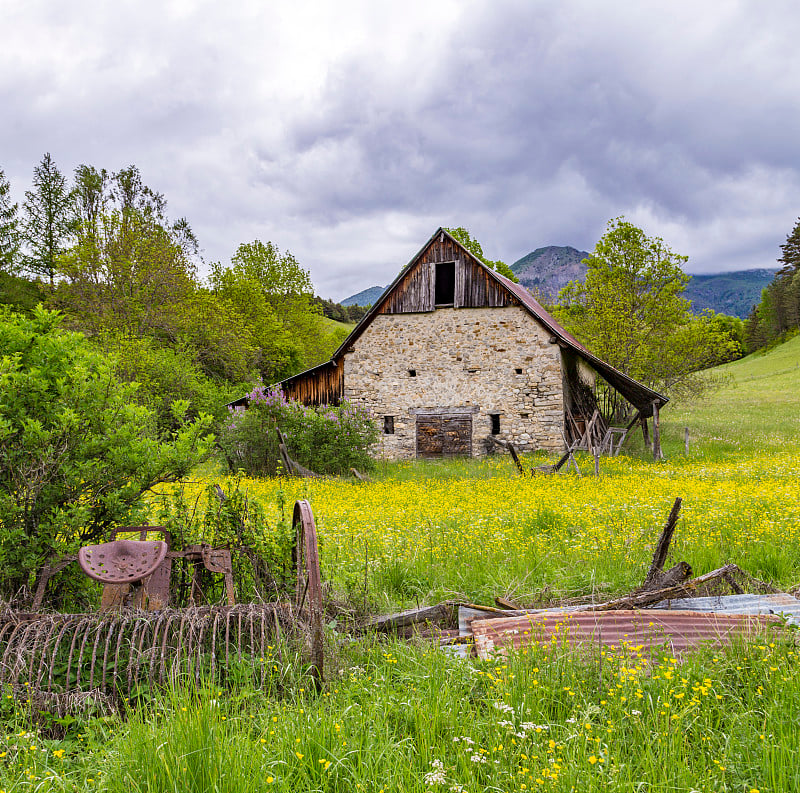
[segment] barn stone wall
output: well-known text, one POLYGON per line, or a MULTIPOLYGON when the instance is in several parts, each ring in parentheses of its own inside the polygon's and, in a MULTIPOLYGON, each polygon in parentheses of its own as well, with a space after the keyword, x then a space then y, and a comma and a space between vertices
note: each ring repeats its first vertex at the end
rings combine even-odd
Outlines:
POLYGON ((472 455, 484 455, 492 428, 491 414, 500 414, 499 439, 512 441, 520 450, 545 449, 555 451, 563 448, 563 387, 560 347, 550 342, 551 334, 523 309, 517 306, 486 308, 440 308, 427 313, 376 315, 344 359, 344 398, 368 408, 382 428, 384 416, 393 416, 394 434, 382 434, 379 453, 388 458, 416 457, 416 420, 419 413, 472 414, 472 455))

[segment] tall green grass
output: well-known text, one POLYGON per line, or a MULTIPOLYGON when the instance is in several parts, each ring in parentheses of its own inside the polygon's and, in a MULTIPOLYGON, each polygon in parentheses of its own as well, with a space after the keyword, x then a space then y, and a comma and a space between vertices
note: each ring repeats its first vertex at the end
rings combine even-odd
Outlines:
MULTIPOLYGON (((785 793, 800 790, 800 681, 796 630, 782 630, 724 649, 710 647, 679 660, 667 651, 644 657, 636 650, 578 653, 556 646, 535 647, 485 661, 455 657, 428 641, 403 642, 350 635, 334 622, 327 627, 327 682, 317 695, 298 664, 288 664, 270 689, 187 687, 164 693, 126 716, 80 716, 61 721, 36 709, 24 692, 3 692, 0 709, 4 730, 0 752, 0 792, 97 790, 130 793, 293 791, 564 791, 785 793)), ((768 353, 729 365, 730 383, 702 404, 671 405, 663 412, 667 463, 647 466, 652 487, 670 491, 693 481, 726 487, 727 498, 765 490, 764 504, 751 498, 733 525, 721 527, 711 542, 702 542, 704 514, 688 515, 676 539, 676 555, 689 556, 696 569, 707 569, 731 554, 750 571, 778 581, 800 580, 800 547, 758 541, 759 521, 770 520, 769 491, 795 474, 781 468, 799 438, 797 388, 800 383, 800 338, 768 353), (683 426, 690 426, 692 442, 688 455, 683 450, 683 426)), ((531 544, 538 537, 564 538, 537 554, 508 551, 501 566, 480 558, 432 562, 421 548, 418 563, 398 558, 372 568, 369 586, 377 588, 387 606, 444 594, 450 582, 463 591, 489 596, 503 588, 528 593, 558 580, 564 587, 622 589, 641 571, 624 571, 607 551, 581 561, 571 553, 573 522, 558 505, 529 511, 518 528, 531 544), (460 562, 454 574, 445 567, 460 562)), ((496 460, 387 465, 380 474, 385 481, 407 481, 423 490, 427 481, 514 480, 513 466, 496 460)), ((620 491, 619 502, 597 516, 624 525, 629 494, 620 491)), ((610 483, 630 481, 606 467, 604 475, 610 483)), ((565 486, 577 488, 579 480, 571 474, 565 486)), ((646 565, 648 547, 634 558, 646 565)))

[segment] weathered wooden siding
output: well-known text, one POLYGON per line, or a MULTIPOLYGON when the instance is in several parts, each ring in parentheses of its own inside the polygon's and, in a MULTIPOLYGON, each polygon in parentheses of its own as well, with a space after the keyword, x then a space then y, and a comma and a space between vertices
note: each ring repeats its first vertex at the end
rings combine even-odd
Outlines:
POLYGON ((455 261, 455 307, 475 308, 508 306, 518 304, 518 300, 485 270, 466 257, 462 249, 446 236, 443 241, 440 236, 433 240, 414 263, 409 267, 407 272, 381 307, 378 313, 387 314, 428 312, 434 310, 435 263, 455 261))
POLYGON ((418 263, 411 266, 405 276, 389 296, 379 313, 391 314, 396 313, 425 312, 434 310, 434 293, 431 269, 428 265, 418 263))
POLYGON ((334 365, 330 363, 288 379, 282 383, 282 389, 287 398, 294 399, 306 405, 339 404, 343 396, 344 382, 344 359, 342 358, 334 365))

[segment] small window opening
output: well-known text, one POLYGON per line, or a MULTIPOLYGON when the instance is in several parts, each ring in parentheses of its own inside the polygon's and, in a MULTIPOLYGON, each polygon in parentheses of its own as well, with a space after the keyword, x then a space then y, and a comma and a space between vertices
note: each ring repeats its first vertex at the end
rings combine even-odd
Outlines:
POLYGON ((517 368, 516 367, 515 372, 517 375, 521 375, 523 373, 523 369, 521 368, 517 368))
POLYGON ((500 414, 490 414, 491 424, 491 434, 496 435, 500 433, 500 414))
POLYGON ((528 419, 529 417, 529 413, 521 413, 520 416, 524 419, 528 419))
POLYGON ((384 434, 394 434, 394 416, 388 415, 384 417, 384 429, 383 427, 384 434))
POLYGON ((435 263, 435 299, 434 301, 436 305, 453 305, 455 301, 454 297, 455 291, 455 262, 435 263))
POLYGON ((414 369, 409 369, 408 372, 409 376, 412 377, 416 377, 417 375, 417 371, 414 369))

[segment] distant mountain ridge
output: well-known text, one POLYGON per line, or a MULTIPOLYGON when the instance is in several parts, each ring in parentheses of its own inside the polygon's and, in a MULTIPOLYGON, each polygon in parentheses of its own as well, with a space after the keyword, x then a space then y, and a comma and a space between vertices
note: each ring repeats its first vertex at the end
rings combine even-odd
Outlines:
POLYGON ((777 269, 760 268, 726 273, 703 275, 693 275, 684 296, 692 302, 694 311, 698 313, 706 308, 710 308, 719 313, 746 318, 754 305, 760 302, 762 290, 773 280, 777 269))
MULTIPOLYGON (((733 272, 692 276, 684 296, 691 301, 694 310, 697 314, 708 307, 718 313, 746 318, 752 307, 760 301, 761 291, 772 281, 777 269, 760 268, 733 272)), ((587 267, 581 261, 591 254, 568 246, 546 246, 532 251, 512 264, 511 269, 524 286, 545 303, 555 303, 559 292, 569 282, 574 280, 585 281, 587 267)), ((340 301, 342 306, 356 305, 363 306, 374 304, 384 291, 386 287, 374 286, 340 301)))
POLYGON ((385 290, 385 287, 377 286, 373 286, 356 294, 339 301, 341 305, 346 306, 358 305, 359 306, 368 306, 374 304, 375 302, 385 290))

